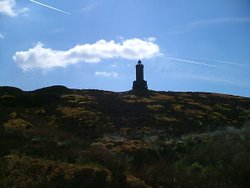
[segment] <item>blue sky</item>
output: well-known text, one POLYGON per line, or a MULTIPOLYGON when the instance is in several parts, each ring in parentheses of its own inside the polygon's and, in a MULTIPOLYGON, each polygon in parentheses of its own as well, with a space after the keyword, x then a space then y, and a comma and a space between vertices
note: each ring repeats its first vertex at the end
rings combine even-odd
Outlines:
POLYGON ((89 89, 100 89, 114 91, 123 91, 130 90, 135 76, 135 64, 140 57, 145 67, 145 78, 148 82, 149 88, 153 90, 176 91, 199 91, 223 93, 250 97, 250 0, 244 0, 115 0, 76 0, 72 1, 64 0, 0 0, 0 85, 18 87, 24 90, 32 90, 53 85, 64 85, 70 88, 89 89))

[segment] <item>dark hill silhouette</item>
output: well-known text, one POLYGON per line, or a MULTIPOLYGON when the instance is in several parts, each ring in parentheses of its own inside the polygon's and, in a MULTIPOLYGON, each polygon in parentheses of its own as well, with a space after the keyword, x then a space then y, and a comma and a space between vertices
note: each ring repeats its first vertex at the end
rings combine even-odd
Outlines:
POLYGON ((12 95, 10 94, 16 95, 24 93, 23 92, 21 89, 9 86, 0 86, 0 94, 1 96, 5 95, 9 95, 7 94, 12 95))
POLYGON ((59 95, 60 94, 65 94, 70 93, 73 91, 68 88, 64 86, 60 85, 54 85, 56 86, 52 86, 44 88, 38 89, 32 92, 32 93, 43 94, 55 94, 59 95))
POLYGON ((96 90, 87 90, 69 89, 63 86, 53 86, 27 92, 13 87, 0 87, 0 187, 20 186, 25 187, 83 187, 124 187, 161 187, 249 187, 248 177, 249 173, 250 160, 247 153, 250 148, 249 138, 250 134, 250 98, 215 93, 193 92, 159 92, 155 91, 139 92, 134 91, 122 92, 115 92, 96 90), (28 178, 30 181, 21 181, 28 178))

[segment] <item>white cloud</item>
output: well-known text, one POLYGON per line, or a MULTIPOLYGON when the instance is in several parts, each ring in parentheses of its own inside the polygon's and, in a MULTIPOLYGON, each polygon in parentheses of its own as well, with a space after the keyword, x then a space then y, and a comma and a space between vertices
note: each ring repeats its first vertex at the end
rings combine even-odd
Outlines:
POLYGON ((118 75, 118 73, 114 72, 103 72, 105 71, 101 72, 98 71, 96 72, 95 73, 96 76, 109 77, 117 77, 118 75))
POLYGON ((14 62, 25 71, 35 69, 48 69, 56 67, 65 67, 69 65, 74 64, 81 62, 90 63, 97 63, 105 59, 121 58, 131 60, 144 59, 148 59, 160 55, 160 50, 158 45, 152 41, 152 37, 151 40, 134 38, 122 41, 122 43, 117 43, 113 40, 109 41, 104 40, 100 40, 92 44, 85 44, 77 45, 70 49, 65 51, 55 50, 49 48, 45 48, 43 44, 39 42, 34 47, 29 49, 26 51, 17 51, 13 57, 14 62))
POLYGON ((25 8, 19 9, 17 11, 18 16, 20 14, 24 14, 28 12, 29 10, 26 6, 25 8))
POLYGON ((3 34, 1 32, 0 34, 0 39, 4 39, 5 38, 3 34))
POLYGON ((14 0, 0 0, 0 14, 7 15, 5 16, 15 17, 20 14, 22 14, 28 11, 28 8, 24 8, 16 10, 15 8, 16 4, 16 1, 14 0))

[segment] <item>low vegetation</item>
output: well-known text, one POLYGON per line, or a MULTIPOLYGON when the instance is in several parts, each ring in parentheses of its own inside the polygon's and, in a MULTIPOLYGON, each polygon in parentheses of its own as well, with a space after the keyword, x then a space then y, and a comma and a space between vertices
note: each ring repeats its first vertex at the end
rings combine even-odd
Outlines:
POLYGON ((109 187, 146 188, 150 187, 159 188, 188 188, 199 187, 203 188, 218 187, 246 188, 250 186, 249 180, 250 166, 250 98, 211 93, 173 92, 160 92, 150 91, 146 93, 123 92, 119 93, 95 90, 71 90, 62 86, 54 86, 29 92, 25 92, 17 88, 5 87, 0 87, 0 187, 109 187))

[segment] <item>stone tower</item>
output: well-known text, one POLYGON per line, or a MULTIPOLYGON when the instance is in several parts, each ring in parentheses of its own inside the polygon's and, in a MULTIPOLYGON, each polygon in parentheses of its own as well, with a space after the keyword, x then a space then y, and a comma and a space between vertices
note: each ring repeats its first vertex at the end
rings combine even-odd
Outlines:
POLYGON ((144 91, 148 89, 147 83, 148 82, 144 80, 144 76, 143 69, 144 67, 142 63, 141 64, 141 60, 139 60, 136 66, 136 79, 133 83, 133 90, 138 91, 144 91))

